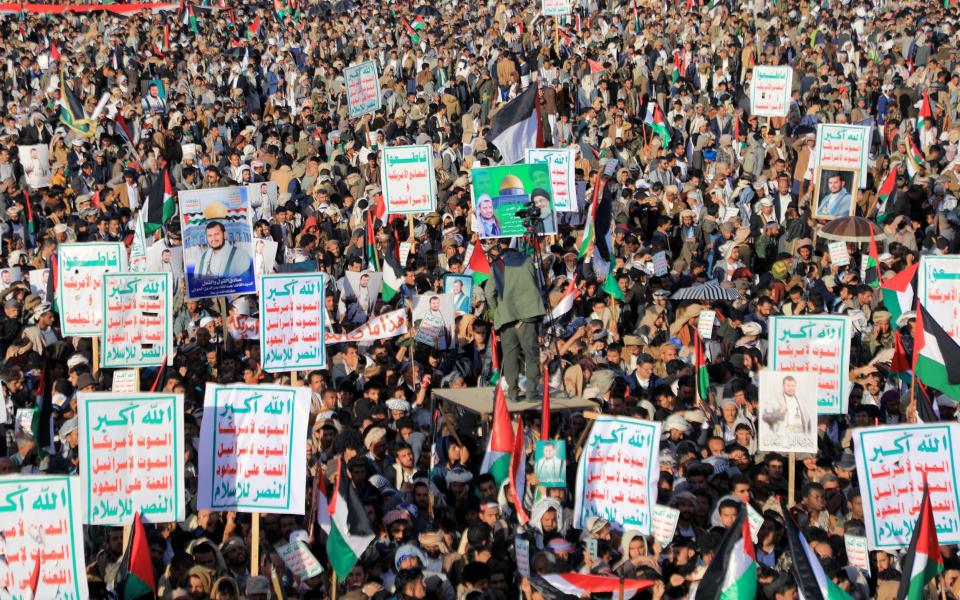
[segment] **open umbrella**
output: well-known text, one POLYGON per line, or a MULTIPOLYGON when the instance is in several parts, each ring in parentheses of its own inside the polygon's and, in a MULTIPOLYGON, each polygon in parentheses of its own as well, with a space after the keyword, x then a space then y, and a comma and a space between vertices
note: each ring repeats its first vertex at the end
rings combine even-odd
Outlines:
POLYGON ((338 0, 332 7, 332 11, 336 14, 343 14, 349 12, 353 10, 357 7, 356 3, 352 0, 338 0))
POLYGON ((319 16, 331 12, 332 6, 329 2, 325 1, 320 2, 309 6, 307 11, 310 16, 319 16))
POLYGON ((442 16, 440 11, 436 7, 428 5, 421 5, 416 7, 412 10, 413 14, 426 18, 432 17, 433 18, 439 18, 442 16))
POLYGON ((869 242, 871 238, 871 227, 873 232, 873 239, 878 240, 886 239, 881 227, 862 217, 856 216, 847 216, 834 219, 822 226, 818 232, 817 236, 830 240, 857 243, 869 242))
POLYGON ((671 297, 672 300, 699 300, 720 301, 727 300, 732 301, 742 299, 741 293, 734 288, 721 287, 717 282, 707 282, 678 290, 671 297))

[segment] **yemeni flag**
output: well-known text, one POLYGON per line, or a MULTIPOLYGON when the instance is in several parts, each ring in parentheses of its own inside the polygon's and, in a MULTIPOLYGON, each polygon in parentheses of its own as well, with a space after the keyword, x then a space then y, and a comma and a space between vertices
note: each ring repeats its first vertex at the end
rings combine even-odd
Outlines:
POLYGON ((915 299, 915 291, 917 287, 917 278, 919 262, 916 262, 904 269, 894 276, 883 282, 880 286, 884 307, 891 313, 891 321, 895 323, 899 317, 913 307, 915 299))
POLYGON ((887 216, 887 207, 896 196, 896 187, 897 165, 894 164, 878 191, 878 200, 877 219, 880 223, 884 222, 887 216))
POLYGON ((557 320, 565 315, 572 310, 574 303, 581 293, 577 285, 576 275, 574 275, 557 304, 552 310, 550 314, 545 320, 557 320))
POLYGON ((91 137, 95 134, 96 124, 95 122, 87 118, 83 104, 70 87, 66 86, 63 74, 61 74, 60 85, 61 98, 60 99, 60 122, 75 132, 83 137, 91 137))
POLYGON ((365 241, 368 268, 379 271, 380 267, 376 247, 376 238, 372 212, 368 210, 366 213, 366 219, 367 227, 365 241))
POLYGON ((403 280, 403 270, 400 266, 395 246, 395 234, 388 231, 387 247, 384 253, 382 268, 383 276, 382 281, 381 296, 384 303, 389 303, 395 299, 399 294, 403 280))
POLYGON ((920 600, 925 597, 925 586, 944 570, 943 558, 940 553, 936 525, 926 480, 925 478, 919 516, 913 532, 908 550, 902 559, 901 568, 902 576, 897 594, 897 600, 920 600))
POLYGON ((529 86, 514 99, 501 106, 493 118, 491 129, 487 136, 488 141, 499 149, 503 164, 515 164, 523 161, 526 149, 543 147, 538 87, 534 84, 529 86))
POLYGON ((150 598, 156 598, 157 590, 149 548, 146 536, 139 513, 135 513, 130 541, 123 556, 118 573, 115 587, 117 600, 136 600, 150 598))
POLYGON ((648 106, 644 123, 651 128, 654 134, 659 135, 662 140, 662 146, 666 147, 671 140, 662 111, 655 102, 651 102, 648 106))
POLYGON ((349 478, 346 464, 342 457, 338 460, 338 471, 332 501, 328 508, 330 519, 330 528, 326 546, 327 554, 331 565, 339 581, 343 581, 354 567, 360 557, 373 540, 375 536, 359 494, 349 478))
POLYGON ((785 500, 781 497, 780 501, 783 514, 787 515, 785 520, 787 541, 790 555, 793 559, 792 572, 798 585, 798 595, 806 600, 851 600, 851 596, 838 587, 825 573, 818 557, 809 546, 787 508, 785 500))
POLYGON ((492 275, 491 267, 482 247, 478 239, 475 243, 474 248, 469 261, 469 267, 471 271, 471 277, 475 285, 481 285, 492 275))
POLYGON ((516 433, 514 437, 514 445, 510 460, 509 471, 510 475, 509 486, 514 495, 514 504, 519 522, 522 526, 530 520, 523 506, 523 499, 526 486, 526 455, 524 443, 523 426, 522 418, 518 416, 516 433))
POLYGON ((871 287, 876 288, 882 285, 882 278, 880 270, 879 256, 875 240, 874 227, 870 222, 870 243, 866 265, 864 281, 871 287))
POLYGON ((757 595, 757 572, 756 553, 751 537, 750 526, 746 506, 742 507, 735 523, 726 531, 714 556, 697 588, 695 600, 753 600, 757 595))
POLYGON ((487 446, 481 468, 481 474, 490 473, 494 478, 498 488, 504 480, 508 478, 510 471, 511 452, 513 451, 515 440, 504 390, 504 381, 502 377, 495 389, 495 402, 492 425, 488 439, 487 446))
POLYGON ((912 137, 907 140, 908 144, 907 156, 905 160, 909 178, 913 179, 924 161, 923 155, 917 146, 912 137))
POLYGON ((166 225, 176 212, 176 201, 169 175, 169 170, 166 166, 149 189, 146 196, 146 205, 143 209, 144 219, 144 233, 149 236, 166 225))
POLYGON ((708 399, 710 382, 706 358, 702 339, 698 332, 694 332, 695 354, 695 365, 697 385, 696 388, 700 401, 705 403, 708 399))
POLYGON ((960 347, 944 330, 918 301, 915 329, 913 363, 914 375, 928 386, 933 387, 956 401, 960 401, 960 371, 957 367, 960 363, 960 347))
POLYGON ((560 598, 566 595, 578 598, 591 597, 595 594, 617 594, 622 586, 623 592, 636 592, 653 586, 655 582, 647 580, 631 579, 621 579, 617 577, 584 574, 576 572, 567 573, 536 575, 531 578, 530 583, 536 590, 541 592, 545 598, 560 598))

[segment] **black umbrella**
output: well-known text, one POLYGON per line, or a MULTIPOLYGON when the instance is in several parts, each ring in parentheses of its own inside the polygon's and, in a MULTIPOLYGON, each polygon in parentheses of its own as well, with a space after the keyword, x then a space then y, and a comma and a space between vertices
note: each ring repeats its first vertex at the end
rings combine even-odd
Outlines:
POLYGON ((425 18, 431 17, 435 18, 439 18, 442 16, 440 11, 436 7, 428 5, 422 5, 415 7, 412 11, 414 14, 425 18))
POLYGON ((337 14, 341 14, 349 12, 357 8, 356 3, 352 0, 339 0, 332 5, 332 11, 337 14))
POLYGON ((320 2, 309 6, 307 11, 309 15, 313 16, 317 16, 331 12, 332 6, 330 3, 325 1, 320 2))

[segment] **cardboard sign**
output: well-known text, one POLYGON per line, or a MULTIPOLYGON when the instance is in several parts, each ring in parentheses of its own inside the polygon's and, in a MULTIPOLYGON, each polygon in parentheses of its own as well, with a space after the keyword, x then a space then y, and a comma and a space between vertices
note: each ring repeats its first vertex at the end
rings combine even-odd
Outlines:
POLYGON ((867 538, 862 536, 856 536, 848 534, 844 536, 845 548, 849 564, 862 570, 869 576, 871 575, 871 570, 868 551, 867 538))
MULTIPOLYGON (((921 256, 918 272, 918 288, 917 292, 920 302, 927 311, 953 340, 960 343, 960 312, 956 309, 960 301, 960 256, 921 256)), ((908 308, 900 307, 904 312, 915 309, 911 304, 908 308)))
POLYGON ((103 305, 106 313, 101 332, 102 350, 102 366, 106 368, 131 368, 159 366, 165 363, 172 365, 175 351, 173 345, 172 275, 168 273, 103 274, 103 305))
POLYGON ((841 241, 837 241, 833 242, 829 242, 828 245, 831 261, 835 266, 846 266, 850 264, 850 257, 846 243, 841 241))
POLYGON ((314 577, 323 573, 323 569, 320 563, 303 541, 297 540, 279 548, 278 553, 286 566, 300 581, 314 577))
POLYGON ((119 369, 113 372, 112 387, 112 391, 116 393, 135 393, 139 391, 139 374, 137 369, 119 369))
POLYGON ((759 400, 758 447, 759 451, 784 453, 799 452, 817 453, 817 390, 818 378, 815 372, 790 372, 765 369, 760 371, 759 388, 759 400))
POLYGON ((84 501, 84 520, 85 524, 119 526, 132 524, 134 513, 140 513, 143 521, 157 523, 185 520, 183 469, 183 395, 153 393, 118 394, 110 392, 78 393, 78 416, 80 432, 79 450, 84 501))
POLYGON ((847 412, 850 347, 852 327, 849 317, 834 315, 812 316, 778 316, 769 318, 769 352, 768 367, 773 370, 791 372, 812 372, 817 374, 817 398, 818 414, 843 414, 847 412))
POLYGON ((752 79, 750 83, 750 114, 755 116, 778 117, 786 117, 789 113, 792 91, 793 70, 789 67, 758 65, 754 67, 752 79))
POLYGON ((529 164, 547 164, 550 170, 550 177, 554 208, 555 212, 578 212, 578 203, 576 193, 575 166, 575 155, 573 149, 527 149, 525 161, 529 164))
POLYGON ((569 0, 541 0, 541 12, 543 16, 561 16, 570 14, 572 11, 572 2, 569 0))
POLYGON ((324 368, 327 364, 324 340, 324 314, 323 306, 326 275, 322 273, 293 275, 279 274, 261 276, 260 317, 260 340, 263 369, 268 372, 276 372, 324 368))
POLYGON ((872 127, 868 126, 839 124, 817 124, 816 159, 815 165, 823 169, 857 170, 859 174, 859 188, 865 188, 867 184, 869 157, 872 133, 872 127))
POLYGON ((653 536, 656 542, 665 548, 671 543, 674 537, 680 515, 680 511, 672 507, 657 504, 654 508, 653 517, 653 536))
POLYGON ((716 319, 716 312, 712 310, 704 310, 700 312, 698 322, 698 332, 702 339, 711 339, 713 329, 716 319))
POLYGON ((120 273, 126 271, 126 251, 121 243, 106 242, 102 243, 61 244, 57 248, 57 299, 63 336, 93 337, 101 335, 104 317, 104 309, 102 289, 103 282, 102 276, 107 273, 120 273))
POLYGON ((346 88, 349 118, 354 119, 369 113, 379 111, 382 105, 382 99, 377 66, 375 61, 371 60, 349 66, 344 70, 345 84, 346 88))
POLYGON ((474 232, 482 239, 522 236, 527 230, 523 217, 516 214, 530 207, 531 201, 536 209, 539 220, 536 224, 536 233, 540 235, 554 234, 557 230, 551 186, 550 168, 545 164, 517 164, 513 165, 471 169, 474 232))
POLYGON ((382 191, 387 214, 417 214, 433 212, 436 206, 434 161, 432 148, 427 145, 410 145, 412 146, 386 147, 382 150, 383 156, 381 170, 382 191))
POLYGON ((305 513, 306 436, 310 405, 310 389, 306 387, 295 388, 275 385, 245 385, 223 386, 207 382, 200 440, 200 455, 210 458, 199 462, 197 506, 201 509, 300 514, 305 513))

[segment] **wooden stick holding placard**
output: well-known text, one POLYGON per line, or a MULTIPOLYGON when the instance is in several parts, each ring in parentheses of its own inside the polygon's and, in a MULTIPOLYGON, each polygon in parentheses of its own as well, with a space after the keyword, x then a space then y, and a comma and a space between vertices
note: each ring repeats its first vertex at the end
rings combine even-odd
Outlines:
MULTIPOLYGON (((410 253, 415 253, 415 244, 416 244, 414 232, 414 219, 412 214, 408 214, 407 219, 408 223, 409 235, 410 249, 410 253)), ((405 265, 401 265, 402 267, 405 265)))
POLYGON ((331 600, 336 600, 337 596, 337 579, 335 571, 331 571, 331 600))
POLYGON ((796 459, 794 451, 793 452, 788 453, 788 508, 792 508, 795 504, 795 494, 796 472, 796 459))
POLYGON ((252 515, 251 540, 251 561, 250 572, 251 576, 258 576, 260 565, 260 516, 258 512, 254 512, 252 515))
POLYGON ((97 378, 99 373, 100 357, 100 337, 98 335, 93 337, 92 342, 92 374, 94 378, 97 378))
MULTIPOLYGON (((590 427, 586 427, 579 437, 576 443, 575 457, 579 460, 581 453, 582 455, 583 445, 590 430, 590 427)), ((595 420, 601 416, 602 414, 591 411, 585 411, 582 416, 586 419, 591 420, 595 420)))

